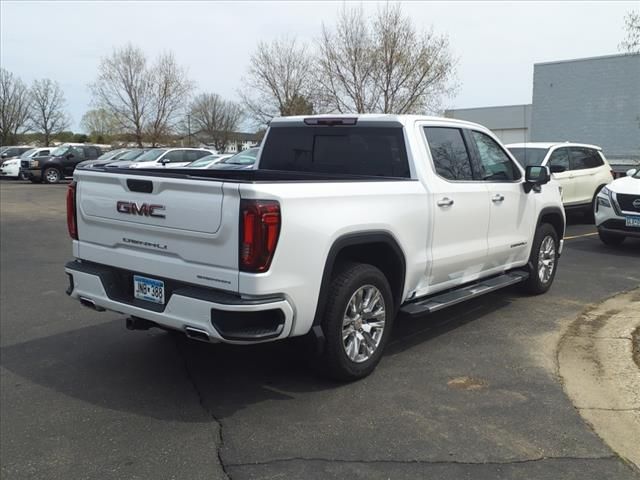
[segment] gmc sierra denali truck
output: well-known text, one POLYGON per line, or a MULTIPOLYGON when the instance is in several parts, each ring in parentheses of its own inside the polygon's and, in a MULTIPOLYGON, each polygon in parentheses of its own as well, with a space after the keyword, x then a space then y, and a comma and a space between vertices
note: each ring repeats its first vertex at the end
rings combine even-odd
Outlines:
POLYGON ((304 336, 313 340, 319 363, 332 376, 348 380, 367 376, 379 362, 398 311, 419 316, 518 282, 533 295, 546 292, 553 282, 563 243, 565 220, 559 188, 544 165, 522 168, 486 127, 462 121, 419 116, 361 115, 339 116, 283 117, 272 120, 253 170, 236 170, 77 168, 67 194, 67 217, 75 260, 65 265, 69 280, 68 294, 90 308, 125 313, 129 329, 156 327, 181 331, 191 338, 212 342, 247 344, 304 336))

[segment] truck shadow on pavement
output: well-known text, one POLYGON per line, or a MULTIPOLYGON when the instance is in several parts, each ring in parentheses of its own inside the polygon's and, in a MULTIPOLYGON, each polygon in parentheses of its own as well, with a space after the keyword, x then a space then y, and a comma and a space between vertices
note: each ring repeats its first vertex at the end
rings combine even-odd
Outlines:
MULTIPOLYGON (((203 391, 216 417, 222 419, 253 404, 271 400, 287 400, 297 393, 336 389, 347 386, 324 378, 315 372, 308 361, 308 342, 288 341, 249 346, 213 345, 187 339, 183 335, 154 330, 143 332, 129 332, 124 329, 124 317, 116 321, 111 321, 1 348, 0 364, 14 374, 43 387, 100 407, 129 412, 158 419, 198 423, 204 419, 199 409, 184 408, 188 402, 202 403, 203 391)), ((381 365, 419 345, 427 348, 430 341, 479 318, 497 311, 510 303, 504 296, 490 295, 427 317, 415 318, 400 317, 395 321, 394 331, 381 365)))

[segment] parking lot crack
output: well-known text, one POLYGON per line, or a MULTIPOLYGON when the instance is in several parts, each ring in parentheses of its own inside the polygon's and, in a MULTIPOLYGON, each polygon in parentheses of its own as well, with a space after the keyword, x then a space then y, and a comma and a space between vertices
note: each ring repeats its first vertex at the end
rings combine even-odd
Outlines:
POLYGON ((358 464, 384 464, 449 465, 511 465, 560 460, 567 461, 618 460, 618 457, 614 455, 607 456, 588 456, 584 457, 566 456, 543 456, 530 458, 499 461, 474 462, 450 460, 425 460, 413 459, 405 460, 383 459, 374 459, 366 460, 313 457, 290 457, 254 462, 232 463, 227 464, 227 468, 231 468, 251 466, 263 466, 272 465, 280 463, 303 462, 318 462, 335 463, 358 464))
POLYGON ((175 347, 180 358, 182 359, 187 380, 192 386, 198 400, 199 405, 208 417, 218 426, 217 433, 217 438, 214 439, 215 452, 221 469, 227 479, 231 480, 231 477, 223 460, 221 454, 221 450, 224 445, 223 426, 221 421, 206 407, 203 394, 199 388, 189 366, 187 359, 176 340, 174 340, 175 347))

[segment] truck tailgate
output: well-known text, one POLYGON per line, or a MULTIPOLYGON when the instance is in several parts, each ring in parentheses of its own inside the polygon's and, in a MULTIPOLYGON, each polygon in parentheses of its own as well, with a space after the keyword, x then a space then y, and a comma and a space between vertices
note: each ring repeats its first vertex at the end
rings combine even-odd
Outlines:
POLYGON ((77 171, 77 217, 78 229, 77 256, 81 259, 118 267, 133 271, 231 291, 238 291, 238 260, 239 196, 237 184, 220 181, 197 181, 171 177, 131 175, 120 173, 77 171))

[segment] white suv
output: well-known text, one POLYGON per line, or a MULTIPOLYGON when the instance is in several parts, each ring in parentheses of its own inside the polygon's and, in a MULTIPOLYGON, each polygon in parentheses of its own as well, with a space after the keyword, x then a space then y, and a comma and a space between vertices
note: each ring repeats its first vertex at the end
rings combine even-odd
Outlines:
POLYGON ((183 167, 203 157, 217 153, 211 150, 196 148, 155 148, 146 152, 136 159, 135 163, 131 164, 129 168, 178 168, 183 167))
POLYGON ((595 207, 595 221, 601 241, 608 245, 617 245, 623 242, 626 237, 633 237, 640 238, 640 168, 627 170, 627 176, 616 180, 600 190, 595 207))
POLYGON ((601 148, 593 145, 573 143, 537 143, 529 143, 511 144, 506 146, 509 150, 524 167, 531 165, 549 166, 554 179, 558 181, 562 188, 564 209, 581 209, 590 215, 594 210, 597 195, 602 187, 612 181, 613 177, 612 170, 602 152, 601 148))

